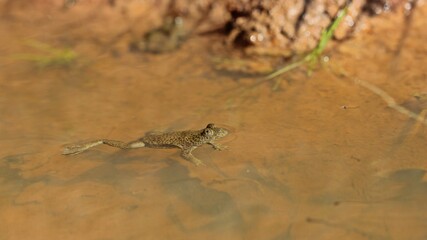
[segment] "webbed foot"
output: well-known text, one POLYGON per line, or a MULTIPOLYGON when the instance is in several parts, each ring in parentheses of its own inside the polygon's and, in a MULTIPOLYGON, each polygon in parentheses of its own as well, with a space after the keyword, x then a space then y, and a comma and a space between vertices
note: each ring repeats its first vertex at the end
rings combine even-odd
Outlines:
POLYGON ((86 143, 70 145, 65 147, 62 153, 64 155, 71 155, 78 154, 92 147, 99 145, 103 143, 102 140, 96 140, 98 141, 94 141, 86 143))
POLYGON ((73 146, 69 146, 65 147, 62 153, 64 155, 69 155, 78 154, 88 149, 88 147, 83 145, 71 145, 73 146))
POLYGON ((206 166, 206 164, 205 164, 199 159, 193 156, 191 152, 194 148, 190 148, 192 149, 184 149, 181 154, 182 157, 187 160, 192 162, 193 163, 197 166, 206 166))
POLYGON ((206 166, 206 164, 201 161, 201 160, 194 157, 194 158, 189 161, 191 161, 197 166, 206 166))
POLYGON ((215 150, 219 150, 220 151, 228 149, 228 146, 225 146, 218 144, 210 142, 211 143, 207 143, 210 144, 215 150))

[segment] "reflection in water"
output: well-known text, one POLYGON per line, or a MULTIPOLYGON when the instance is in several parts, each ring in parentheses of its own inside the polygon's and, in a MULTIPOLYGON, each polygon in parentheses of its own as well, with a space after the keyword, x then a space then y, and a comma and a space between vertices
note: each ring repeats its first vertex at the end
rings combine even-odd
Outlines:
POLYGON ((393 173, 389 176, 385 178, 377 178, 373 181, 372 185, 365 190, 366 199, 356 200, 339 200, 333 203, 337 206, 343 204, 376 204, 388 202, 394 202, 417 201, 427 197, 427 182, 422 181, 426 171, 423 169, 403 169, 393 173))
POLYGON ((183 202, 176 205, 172 204, 168 206, 168 213, 176 224, 187 231, 200 231, 202 230, 212 232, 229 232, 229 231, 238 233, 243 230, 243 220, 233 200, 229 194, 225 192, 221 192, 204 186, 200 179, 190 178, 188 169, 183 166, 175 163, 158 171, 157 175, 168 196, 176 196, 183 202), (175 208, 181 208, 183 204, 188 206, 194 212, 180 215, 175 208), (200 223, 197 218, 204 219, 200 223))
POLYGON ((4 194, 14 195, 20 191, 26 186, 31 182, 24 179, 20 176, 20 172, 19 168, 14 168, 13 165, 22 164, 22 156, 25 156, 26 154, 20 155, 14 155, 6 156, 1 159, 0 168, 1 183, 5 189, 4 194))

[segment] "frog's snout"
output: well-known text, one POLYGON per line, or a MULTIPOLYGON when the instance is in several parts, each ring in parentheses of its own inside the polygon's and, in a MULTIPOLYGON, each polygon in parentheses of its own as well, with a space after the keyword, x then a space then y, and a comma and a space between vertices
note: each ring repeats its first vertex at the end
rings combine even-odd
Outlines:
POLYGON ((224 129, 220 129, 219 134, 218 132, 219 137, 226 137, 224 136, 228 135, 229 131, 228 133, 228 130, 224 129))

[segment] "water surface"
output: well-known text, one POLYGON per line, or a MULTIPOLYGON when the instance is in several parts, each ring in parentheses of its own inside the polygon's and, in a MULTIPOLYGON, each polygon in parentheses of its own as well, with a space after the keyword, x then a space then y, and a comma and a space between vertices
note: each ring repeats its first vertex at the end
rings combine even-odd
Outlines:
POLYGON ((240 86, 250 86, 256 79, 247 76, 214 71, 212 58, 226 54, 211 45, 221 46, 221 40, 214 36, 191 38, 177 51, 160 55, 128 53, 126 36, 108 50, 91 39, 114 35, 123 25, 110 20, 107 25, 101 17, 86 20, 86 24, 71 28, 69 18, 55 16, 58 21, 7 19, 0 22, 0 159, 0 239, 327 239, 427 239, 426 126, 388 106, 381 97, 356 82, 356 78, 372 84, 388 93, 398 103, 411 103, 408 108, 417 114, 423 111, 422 103, 412 95, 427 92, 426 78, 427 52, 425 22, 426 6, 421 6, 415 13, 410 31, 399 54, 395 54, 404 24, 402 15, 388 15, 376 19, 371 29, 329 50, 330 61, 310 76, 298 70, 284 77, 278 91, 273 91, 269 82, 247 91, 228 91, 240 86), (224 141, 229 150, 218 152, 207 146, 197 149, 194 154, 205 161, 208 167, 197 167, 180 158, 177 150, 142 149, 124 151, 102 146, 75 156, 61 156, 62 145, 82 140, 104 138, 131 141, 149 131, 201 129, 211 122, 233 127, 232 135, 224 141), (17 53, 38 52, 24 43, 29 40, 45 42, 57 47, 69 47, 79 55, 77 62, 67 67, 37 67, 31 62, 13 58, 17 53))

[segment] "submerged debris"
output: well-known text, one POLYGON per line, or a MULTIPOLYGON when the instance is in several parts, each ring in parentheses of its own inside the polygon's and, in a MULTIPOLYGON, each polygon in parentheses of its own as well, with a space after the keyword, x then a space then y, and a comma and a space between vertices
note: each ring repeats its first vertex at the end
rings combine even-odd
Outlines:
POLYGON ((11 57, 13 58, 30 62, 34 63, 37 66, 41 68, 56 66, 63 67, 67 67, 73 64, 76 60, 78 56, 76 52, 71 49, 67 48, 55 48, 45 43, 40 42, 35 40, 25 42, 27 43, 25 44, 41 53, 28 53, 16 54, 11 57))
POLYGON ((183 19, 179 17, 167 17, 164 22, 163 25, 144 34, 143 39, 136 39, 130 43, 130 51, 141 51, 153 53, 162 53, 171 51, 176 50, 180 46, 183 41, 186 34, 183 26, 184 24, 183 19))

